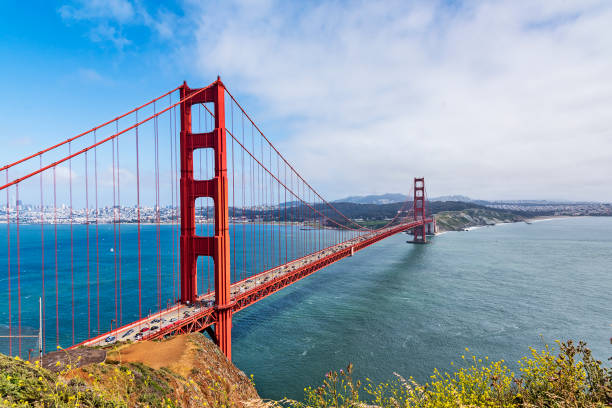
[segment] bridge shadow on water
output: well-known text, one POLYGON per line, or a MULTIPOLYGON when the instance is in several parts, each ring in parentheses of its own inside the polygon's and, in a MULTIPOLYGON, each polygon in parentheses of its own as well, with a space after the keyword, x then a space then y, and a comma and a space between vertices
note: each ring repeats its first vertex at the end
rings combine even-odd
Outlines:
POLYGON ((431 270, 432 255, 438 252, 434 242, 426 245, 416 245, 405 243, 410 237, 403 233, 388 238, 332 265, 258 303, 235 315, 233 329, 233 359, 243 371, 255 373, 257 386, 266 397, 279 398, 285 396, 301 399, 304 386, 317 384, 327 371, 345 367, 348 362, 354 362, 356 378, 372 378, 378 381, 387 381, 394 371, 426 378, 431 368, 427 361, 415 360, 414 353, 440 346, 443 341, 437 330, 435 336, 428 335, 427 329, 435 323, 436 317, 431 305, 436 299, 435 293, 436 273, 431 270))
POLYGON ((402 241, 389 243, 388 250, 393 250, 396 245, 406 245, 407 253, 396 258, 391 253, 392 259, 381 264, 374 258, 366 259, 372 252, 377 251, 377 259, 385 248, 380 245, 368 248, 361 251, 351 258, 346 258, 325 268, 279 292, 234 315, 232 337, 236 342, 247 337, 260 325, 264 325, 275 320, 289 311, 299 310, 300 306, 310 299, 321 296, 349 295, 355 298, 356 304, 361 299, 375 299, 387 296, 389 291, 390 287, 399 287, 419 274, 419 265, 423 266, 423 260, 427 255, 430 244, 424 245, 415 245, 406 243, 402 234, 402 241), (360 273, 369 268, 376 269, 375 275, 382 279, 361 279, 357 276, 351 276, 351 281, 358 281, 359 284, 345 285, 347 274, 360 273))
POLYGON ((234 341, 238 341, 247 336, 260 324, 265 324, 276 319, 288 311, 300 306, 304 301, 325 290, 333 283, 338 283, 342 281, 342 275, 331 273, 328 269, 338 265, 332 265, 327 268, 317 272, 301 281, 297 282, 281 291, 273 294, 253 305, 249 308, 234 315, 233 324, 232 337, 234 341), (321 276, 323 271, 328 272, 326 277, 321 276))

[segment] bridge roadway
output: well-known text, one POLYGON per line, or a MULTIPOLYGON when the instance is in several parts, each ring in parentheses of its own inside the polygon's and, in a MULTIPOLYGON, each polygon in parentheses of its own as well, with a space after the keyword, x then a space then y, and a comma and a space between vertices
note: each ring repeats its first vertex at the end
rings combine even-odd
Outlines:
MULTIPOLYGON (((424 223, 430 223, 432 219, 426 219, 422 221, 415 221, 375 231, 324 249, 232 284, 230 289, 232 301, 229 306, 234 313, 331 264, 379 241, 390 236, 413 228, 424 223)), ((216 320, 216 309, 214 305, 214 292, 202 296, 192 305, 178 304, 136 321, 73 346, 101 346, 129 340, 134 341, 155 339, 168 335, 185 333, 205 330, 214 324, 216 320)))

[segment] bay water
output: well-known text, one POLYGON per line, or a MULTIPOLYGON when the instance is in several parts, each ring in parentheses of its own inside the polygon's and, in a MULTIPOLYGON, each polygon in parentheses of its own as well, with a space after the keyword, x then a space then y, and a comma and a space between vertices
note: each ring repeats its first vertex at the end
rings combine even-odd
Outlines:
POLYGON ((597 358, 606 361, 612 354, 612 217, 581 217, 526 223, 506 224, 463 232, 450 232, 432 238, 427 245, 407 244, 408 235, 400 234, 387 239, 323 270, 236 315, 233 332, 233 360, 247 374, 253 374, 258 391, 265 398, 303 398, 303 387, 320 385, 326 372, 343 368, 350 362, 354 363, 356 376, 377 382, 392 380, 395 373, 427 382, 435 367, 443 372, 456 369, 463 355, 506 361, 512 369, 521 357, 529 354, 529 346, 540 349, 556 340, 585 340, 597 358))

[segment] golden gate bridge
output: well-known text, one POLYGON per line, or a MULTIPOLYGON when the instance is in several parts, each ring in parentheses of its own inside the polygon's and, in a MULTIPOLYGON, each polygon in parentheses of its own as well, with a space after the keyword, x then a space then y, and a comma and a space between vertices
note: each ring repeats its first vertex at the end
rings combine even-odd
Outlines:
POLYGON ((186 83, 126 113, 89 130, 0 168, 6 174, 2 189, 7 200, 3 212, 6 232, 0 243, 4 300, 0 310, 6 333, 6 354, 23 355, 26 351, 22 344, 35 326, 33 299, 40 299, 40 349, 44 351, 58 347, 98 346, 128 340, 137 341, 196 331, 207 331, 226 356, 231 359, 231 335, 233 314, 335 262, 392 235, 410 230, 416 243, 426 243, 426 235, 435 229, 435 220, 427 212, 424 178, 414 178, 409 197, 392 219, 375 228, 369 228, 343 214, 336 205, 324 199, 278 151, 219 78, 207 87, 192 89, 186 83))

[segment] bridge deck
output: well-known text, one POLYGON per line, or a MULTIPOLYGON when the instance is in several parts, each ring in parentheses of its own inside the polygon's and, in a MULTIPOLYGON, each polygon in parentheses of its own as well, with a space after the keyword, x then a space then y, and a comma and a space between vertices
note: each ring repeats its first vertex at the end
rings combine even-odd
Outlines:
MULTIPOLYGON (((235 283, 231 287, 232 311, 236 312, 327 266, 387 237, 431 221, 427 219, 380 230, 373 234, 367 234, 324 249, 280 266, 268 270, 235 283)), ((201 331, 214 324, 216 320, 216 310, 214 306, 214 293, 210 293, 200 297, 197 302, 191 305, 177 304, 147 317, 85 341, 72 347, 85 346, 96 346, 109 345, 119 341, 135 341, 159 338, 167 335, 201 331)))

